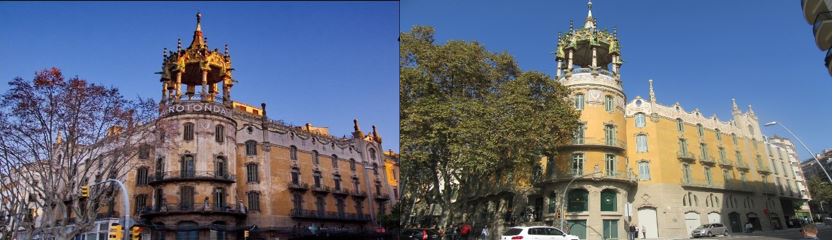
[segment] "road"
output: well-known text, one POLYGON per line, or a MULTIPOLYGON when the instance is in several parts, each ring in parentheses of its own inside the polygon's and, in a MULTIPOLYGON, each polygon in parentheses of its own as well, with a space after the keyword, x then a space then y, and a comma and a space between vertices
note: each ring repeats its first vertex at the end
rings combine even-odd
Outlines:
MULTIPOLYGON (((782 230, 763 232, 758 232, 751 234, 735 234, 728 237, 700 238, 701 239, 733 239, 731 240, 740 239, 773 239, 771 240, 780 239, 801 239, 800 229, 796 228, 791 229, 782 230)), ((826 240, 831 239, 831 226, 818 225, 819 229, 818 239, 826 240)))

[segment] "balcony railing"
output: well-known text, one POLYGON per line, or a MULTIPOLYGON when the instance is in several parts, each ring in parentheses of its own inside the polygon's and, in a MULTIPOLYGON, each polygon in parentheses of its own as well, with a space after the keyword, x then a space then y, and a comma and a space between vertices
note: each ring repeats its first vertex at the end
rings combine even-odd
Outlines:
POLYGON ((367 193, 363 191, 352 191, 351 190, 350 195, 357 198, 363 198, 367 197, 367 193))
POLYGON ((330 192, 331 190, 329 186, 319 185, 314 185, 313 184, 312 189, 313 192, 324 193, 330 192))
POLYGON ((724 167, 733 167, 733 165, 729 160, 723 159, 720 161, 720 165, 724 167))
POLYGON ((679 160, 688 161, 692 161, 696 160, 696 157, 692 154, 691 153, 686 151, 687 152, 678 151, 677 154, 677 156, 679 160))
POLYGON ((624 141, 615 139, 597 138, 584 138, 578 138, 573 140, 568 146, 592 147, 599 147, 610 148, 618 150, 625 150, 626 144, 624 141))
MULTIPOLYGON (((593 71, 593 69, 589 68, 573 68, 572 72, 573 74, 582 73, 592 73, 593 71)), ((600 74, 612 77, 614 77, 614 74, 611 72, 607 70, 602 68, 598 68, 597 71, 600 74)))
POLYGON ((389 200, 390 198, 389 194, 385 193, 379 193, 375 194, 375 199, 380 200, 389 200))
POLYGON ((698 160, 703 164, 714 164, 717 162, 713 159, 712 159, 707 155, 707 156, 702 157, 698 160))
MULTIPOLYGON (((635 184, 638 179, 638 175, 631 172, 623 171, 618 171, 608 172, 603 170, 595 174, 583 175, 590 172, 579 174, 575 174, 571 173, 567 174, 555 174, 552 176, 547 178, 542 182, 557 182, 570 181, 575 177, 579 177, 576 179, 608 180, 625 182, 635 184)), ((489 188, 495 188, 493 186, 489 188)))
POLYGON ((331 220, 350 221, 365 222, 370 220, 369 214, 361 214, 338 212, 322 211, 299 209, 292 209, 289 215, 293 218, 320 219, 318 220, 331 220))
POLYGON ((292 190, 294 190, 305 191, 309 189, 309 185, 307 183, 295 182, 291 182, 288 184, 288 188, 292 190))
POLYGON ((748 164, 743 161, 738 161, 736 166, 738 167, 736 168, 742 169, 749 170, 750 168, 748 164))
POLYGON ((340 188, 335 188, 332 190, 332 194, 337 195, 349 195, 350 193, 350 191, 349 190, 342 187, 340 188))
POLYGON ((230 174, 218 174, 212 171, 195 171, 191 172, 175 171, 168 171, 170 172, 157 173, 148 175, 148 183, 152 185, 166 182, 189 181, 214 181, 228 183, 235 183, 235 176, 230 174))
POLYGON ((715 185, 714 182, 710 183, 703 181, 691 179, 685 180, 687 179, 683 178, 681 180, 681 185, 685 187, 710 188, 708 189, 722 189, 722 187, 720 186, 715 185))
POLYGON ((771 174, 772 172, 772 171, 768 166, 762 165, 758 165, 758 169, 756 170, 760 173, 765 174, 771 174))
POLYGON ((245 208, 231 204, 220 204, 219 206, 215 203, 175 203, 171 204, 167 204, 150 207, 146 207, 139 210, 139 215, 178 214, 185 214, 189 213, 204 214, 220 214, 243 215, 245 214, 245 208))

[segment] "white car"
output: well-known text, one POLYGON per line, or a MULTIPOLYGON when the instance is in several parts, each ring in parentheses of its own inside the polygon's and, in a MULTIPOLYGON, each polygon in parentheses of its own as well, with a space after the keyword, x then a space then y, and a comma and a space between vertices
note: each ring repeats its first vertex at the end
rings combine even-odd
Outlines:
POLYGON ((501 236, 501 240, 579 240, 579 237, 572 235, 568 235, 560 230, 554 227, 548 226, 520 226, 507 229, 501 236))

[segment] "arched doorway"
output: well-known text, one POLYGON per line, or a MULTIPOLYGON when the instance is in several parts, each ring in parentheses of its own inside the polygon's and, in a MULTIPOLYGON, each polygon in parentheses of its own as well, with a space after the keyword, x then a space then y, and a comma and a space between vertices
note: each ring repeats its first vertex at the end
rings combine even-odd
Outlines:
POLYGON ((701 225, 700 215, 696 212, 686 212, 685 215, 686 230, 686 234, 690 234, 694 229, 701 225))
POLYGON ((184 221, 177 224, 176 240, 197 240, 198 238, 198 230, 195 229, 199 226, 196 222, 188 221, 184 221))
POLYGON ((752 223, 753 229, 754 230, 761 231, 762 229, 760 222, 760 220, 757 215, 756 213, 751 213, 751 212, 746 214, 748 223, 749 222, 752 223))
POLYGON ((712 212, 708 214, 708 223, 721 223, 721 217, 719 213, 715 212, 712 212))
POLYGON ((733 233, 738 233, 743 231, 740 217, 739 213, 735 212, 730 212, 729 215, 730 227, 733 233))
POLYGON ((773 213, 770 213, 770 223, 774 230, 775 229, 782 229, 781 223, 780 219, 777 214, 773 213))
POLYGON ((658 238, 658 233, 657 212, 655 208, 646 207, 638 209, 638 219, 639 223, 638 224, 640 228, 645 229, 645 238, 658 238))

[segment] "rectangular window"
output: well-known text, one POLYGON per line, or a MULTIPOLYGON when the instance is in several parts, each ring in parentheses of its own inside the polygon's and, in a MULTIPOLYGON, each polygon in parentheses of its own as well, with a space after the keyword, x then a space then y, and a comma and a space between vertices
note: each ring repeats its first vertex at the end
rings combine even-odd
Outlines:
POLYGON ((606 154, 605 156, 606 168, 606 172, 607 176, 616 176, 615 167, 616 163, 615 159, 616 161, 615 155, 611 154, 606 154))
POLYGON ((606 111, 611 112, 614 110, 613 96, 605 96, 605 107, 606 111))
POLYGON ((254 183, 255 183, 259 182, 258 173, 258 165, 256 164, 247 164, 247 182, 254 183))
POLYGON ((640 178, 642 180, 650 180, 650 171, 649 164, 647 161, 643 161, 638 163, 640 178))
POLYGON ((741 151, 737 151, 735 152, 736 154, 736 158, 737 162, 739 165, 743 165, 742 160, 742 156, 740 152, 741 151))
POLYGON ((619 228, 618 224, 618 220, 603 220, 603 239, 619 239, 618 232, 619 228))
POLYGON ((141 186, 149 184, 148 183, 148 168, 144 167, 142 167, 137 169, 137 185, 141 186))
POLYGON ((637 152, 642 153, 647 152, 648 150, 647 140, 647 136, 643 134, 639 134, 641 135, 637 135, 636 141, 637 143, 637 152))
POLYGON ((617 199, 616 192, 612 190, 608 189, 609 190, 603 190, 601 193, 601 211, 617 211, 617 199))
POLYGON ((572 165, 572 171, 573 175, 578 176, 584 175, 583 174, 583 167, 584 159, 583 154, 573 154, 572 165))
POLYGON ((719 129, 715 129, 715 132, 716 138, 719 142, 720 141, 722 140, 722 135, 719 129))
POLYGON ((259 205, 260 207, 259 200, 259 193, 255 192, 250 192, 248 195, 249 204, 248 208, 250 209, 248 210, 258 211, 260 210, 259 205))
POLYGON ((684 132, 684 123, 682 119, 677 119, 677 126, 678 130, 680 133, 684 132))
POLYGON ((721 162, 726 162, 727 158, 726 160, 726 156, 725 149, 721 147, 719 149, 719 153, 721 162))
POLYGON ((605 125, 605 135, 606 145, 611 146, 616 146, 615 127, 612 125, 605 125))
POLYGON ((186 140, 193 140, 194 138, 194 124, 192 123, 187 123, 185 124, 184 125, 184 134, 183 139, 186 140))
POLYGON ((704 160, 709 159, 708 156, 707 145, 705 143, 701 143, 700 145, 701 149, 701 158, 704 160))
POLYGON ((574 135, 574 143, 577 144, 583 144, 584 142, 585 135, 584 131, 585 125, 581 123, 577 125, 578 126, 574 135))
POLYGON ((707 185, 712 185, 713 181, 712 179, 712 175, 711 168, 707 167, 704 168, 704 169, 706 180, 707 185))
POLYGON ((698 129, 698 133, 701 138, 705 136, 703 135, 705 135, 703 126, 700 124, 697 125, 698 129))
POLYGON ((584 106, 584 95, 582 94, 577 94, 575 98, 575 106, 577 110, 583 110, 584 106))
POLYGON ((728 182, 730 179, 731 181, 731 173, 728 169, 724 169, 722 170, 723 172, 724 180, 728 182))
POLYGON ((135 212, 139 213, 140 212, 147 206, 146 200, 147 202, 147 195, 143 194, 140 194, 136 196, 136 202, 135 206, 136 206, 135 212))
POLYGON ((679 150, 681 155, 687 155, 688 151, 687 150, 687 144, 685 139, 679 139, 679 150))
POLYGON ((139 151, 138 158, 143 160, 148 159, 149 159, 150 153, 150 146, 144 144, 140 146, 139 151))
POLYGON ((180 190, 180 205, 181 209, 185 209, 188 210, 193 209, 194 205, 194 187, 190 186, 182 186, 180 190))
POLYGON ((690 183, 691 181, 690 166, 687 164, 683 164, 683 179, 685 183, 690 183))
POLYGON ((217 125, 215 128, 215 141, 219 143, 225 142, 224 141, 224 126, 222 125, 217 125))
POLYGON ((555 192, 551 192, 549 195, 548 202, 548 213, 555 213, 556 211, 556 196, 557 196, 555 192))

